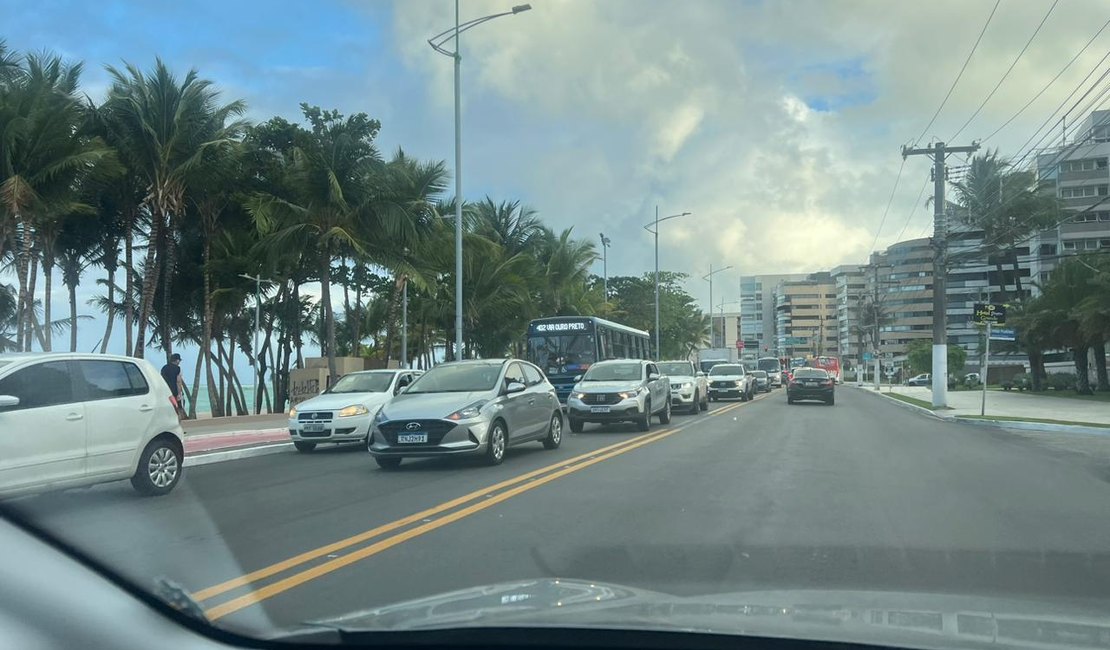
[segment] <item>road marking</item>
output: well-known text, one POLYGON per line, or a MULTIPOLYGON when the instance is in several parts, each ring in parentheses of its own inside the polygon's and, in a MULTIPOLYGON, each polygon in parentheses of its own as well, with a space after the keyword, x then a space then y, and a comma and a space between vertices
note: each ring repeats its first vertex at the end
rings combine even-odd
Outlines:
POLYGON ((682 429, 676 428, 639 437, 635 442, 571 467, 563 469, 526 484, 520 485, 499 494, 446 515, 439 519, 410 529, 379 541, 371 545, 282 579, 259 589, 206 610, 205 615, 211 622, 344 567, 481 511, 528 491, 577 471, 671 436, 682 429))
POLYGON ((490 492, 506 488, 548 472, 568 467, 580 461, 588 460, 592 457, 641 440, 645 436, 638 436, 630 440, 627 440, 534 470, 514 477, 493 485, 487 486, 425 510, 310 551, 298 555, 239 577, 193 593, 194 600, 203 601, 226 592, 266 578, 299 565, 399 528, 433 516, 473 500, 487 497, 490 492))
MULTIPOLYGON (((288 559, 191 594, 196 601, 204 601, 237 588, 246 586, 298 566, 419 521, 420 525, 377 542, 355 552, 328 561, 206 610, 209 619, 214 620, 254 604, 326 574, 502 502, 517 495, 572 473, 648 444, 661 440, 701 421, 697 418, 674 428, 646 434, 543 467, 475 491, 434 507, 344 539, 297 555, 288 559), (428 519, 465 503, 484 498, 480 501, 437 519, 428 519), (505 488, 512 488, 495 495, 489 493, 505 488)), ((741 402, 715 409, 707 415, 712 417, 741 407, 752 402, 741 402)))

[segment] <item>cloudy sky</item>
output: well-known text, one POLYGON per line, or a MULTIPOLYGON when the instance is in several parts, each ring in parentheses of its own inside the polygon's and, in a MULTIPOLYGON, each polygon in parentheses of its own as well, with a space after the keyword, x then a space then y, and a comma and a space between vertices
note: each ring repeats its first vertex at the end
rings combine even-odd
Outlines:
MULTIPOLYGON (((756 0, 532 0, 533 10, 479 26, 463 38, 464 194, 469 198, 518 199, 536 208, 553 227, 573 227, 580 237, 610 236, 609 274, 642 274, 652 266, 652 240, 642 227, 655 214, 694 213, 663 225, 661 267, 701 277, 712 264, 735 268, 716 277, 716 300, 736 298, 739 274, 807 271, 867 260, 902 163, 900 145, 952 137, 999 80, 1052 5, 1052 0, 1002 0, 962 78, 931 128, 922 135, 995 5, 994 0, 911 1, 756 0)), ((425 39, 453 25, 452 0, 377 1, 187 0, 171 3, 133 0, 4 2, 2 36, 13 49, 49 49, 86 62, 85 87, 95 99, 107 87, 103 65, 129 61, 147 68, 158 55, 181 73, 194 66, 229 97, 246 99, 253 120, 277 114, 296 119, 301 101, 351 112, 365 111, 383 122, 382 150, 399 147, 416 156, 453 161, 451 62, 428 47, 425 39)), ((1106 0, 1059 0, 1040 32, 991 100, 955 141, 960 144, 989 135, 1050 81, 1110 17, 1106 0)), ((1106 29, 1037 101, 985 145, 1014 153, 1108 52, 1110 29, 1106 29)), ((876 246, 917 236, 930 225, 928 211, 917 199, 928 174, 929 160, 918 156, 907 161, 876 246)), ((510 8, 512 0, 463 0, 462 21, 510 8)), ((695 279, 689 289, 706 304, 706 283, 695 279)))

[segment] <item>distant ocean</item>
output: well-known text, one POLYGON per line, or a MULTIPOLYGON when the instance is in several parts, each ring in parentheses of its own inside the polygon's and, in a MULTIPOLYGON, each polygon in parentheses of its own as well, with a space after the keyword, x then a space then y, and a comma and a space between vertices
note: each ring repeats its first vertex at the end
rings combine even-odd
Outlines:
MULTIPOLYGON (((197 401, 196 412, 198 419, 211 417, 211 413, 208 392, 206 386, 201 385, 196 396, 197 401)), ((246 399, 245 408, 248 414, 253 414, 254 385, 243 385, 243 392, 246 399)), ((237 415, 233 401, 232 410, 226 415, 237 415)), ((262 411, 266 413, 266 406, 264 401, 262 411)), ((186 411, 188 412, 189 403, 186 403, 186 411)))

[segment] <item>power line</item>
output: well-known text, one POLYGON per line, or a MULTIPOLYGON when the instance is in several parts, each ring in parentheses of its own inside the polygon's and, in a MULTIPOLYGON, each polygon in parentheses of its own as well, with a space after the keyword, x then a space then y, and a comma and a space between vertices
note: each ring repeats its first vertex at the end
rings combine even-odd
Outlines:
POLYGON ((994 131, 989 135, 982 139, 982 143, 988 140, 995 136, 1018 117, 1058 80, 1063 74, 1090 46, 1107 27, 1110 26, 1110 20, 1107 20, 1102 26, 1091 38, 1053 78, 1044 86, 1024 105, 1013 115, 994 131))
POLYGON ((905 165, 905 159, 904 157, 900 166, 892 190, 874 238, 871 250, 873 252, 875 251, 875 247, 884 225, 892 203, 905 165))
POLYGON ((997 0, 996 1, 979 34, 967 56, 959 72, 949 88, 947 93, 941 103, 936 110, 929 122, 915 141, 920 141, 932 126, 936 119, 948 100, 966 69, 970 61, 989 25, 1001 1, 997 0))
POLYGON ((948 141, 954 141, 981 111, 1006 79, 1027 50, 1059 2, 1061 0, 1055 0, 1049 8, 1034 31, 1018 54, 1011 63, 1009 67, 986 97, 980 104, 972 114, 948 141))
POLYGON ((922 199, 930 179, 928 175, 926 175, 917 199, 913 205, 901 230, 896 240, 896 241, 900 241, 913 217, 922 204, 922 199))

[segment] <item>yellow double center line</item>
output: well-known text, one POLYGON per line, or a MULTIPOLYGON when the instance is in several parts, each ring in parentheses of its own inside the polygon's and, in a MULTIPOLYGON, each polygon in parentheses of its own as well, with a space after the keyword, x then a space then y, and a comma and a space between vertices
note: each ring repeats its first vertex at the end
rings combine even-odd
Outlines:
MULTIPOLYGON (((373 543, 341 557, 334 558, 207 609, 204 614, 212 621, 277 595, 305 583, 503 502, 518 495, 577 471, 666 438, 699 421, 693 420, 681 426, 642 436, 606 447, 514 477, 395 521, 298 555, 239 577, 193 593, 192 597, 199 602, 257 582, 293 568, 417 522, 436 516, 477 499, 482 500, 373 543)), ((711 416, 723 413, 743 405, 735 404, 714 411, 711 416)))

